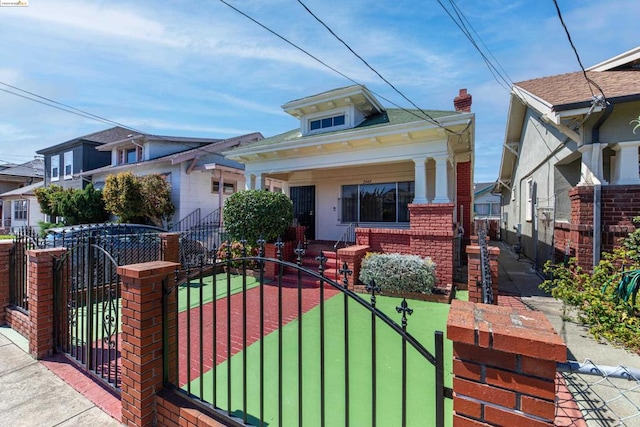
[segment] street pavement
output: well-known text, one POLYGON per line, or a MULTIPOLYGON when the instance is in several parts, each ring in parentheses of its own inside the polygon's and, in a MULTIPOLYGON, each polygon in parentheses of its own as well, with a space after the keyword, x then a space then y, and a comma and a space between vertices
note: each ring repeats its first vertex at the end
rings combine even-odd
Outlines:
POLYGON ((112 418, 48 369, 28 354, 27 340, 18 333, 7 327, 0 327, 0 415, 0 426, 24 427, 83 426, 121 426, 119 422, 112 418))

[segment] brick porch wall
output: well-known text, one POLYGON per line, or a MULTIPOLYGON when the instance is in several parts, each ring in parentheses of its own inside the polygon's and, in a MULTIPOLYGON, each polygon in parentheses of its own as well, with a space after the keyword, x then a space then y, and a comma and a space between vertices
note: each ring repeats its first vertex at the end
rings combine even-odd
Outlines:
POLYGON ((454 243, 453 204, 410 204, 410 229, 382 229, 360 228, 356 229, 356 245, 369 246, 371 251, 386 253, 414 254, 423 257, 430 257, 436 264, 436 285, 443 287, 453 283, 453 257, 454 243))
POLYGON ((593 261, 593 233, 601 233, 601 251, 611 252, 618 244, 619 240, 635 230, 633 218, 640 215, 640 186, 601 186, 601 230, 593 230, 593 221, 594 205, 593 198, 594 186, 581 186, 572 188, 568 193, 571 200, 571 222, 562 222, 556 223, 554 231, 554 243, 555 261, 559 263, 563 260, 568 243, 569 245, 569 256, 577 259, 578 264, 587 270, 591 270, 593 261))

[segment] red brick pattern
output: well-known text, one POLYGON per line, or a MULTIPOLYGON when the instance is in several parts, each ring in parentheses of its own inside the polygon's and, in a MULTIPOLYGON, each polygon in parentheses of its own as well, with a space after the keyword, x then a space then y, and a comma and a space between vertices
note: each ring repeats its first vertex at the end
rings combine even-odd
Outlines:
POLYGON ((28 287, 29 309, 29 320, 31 325, 29 336, 29 351, 34 358, 40 359, 53 354, 54 348, 54 259, 64 253, 66 249, 39 249, 26 251, 28 262, 28 287))
POLYGON ((179 238, 182 233, 160 233, 159 236, 161 240, 161 244, 163 260, 169 262, 180 263, 180 247, 179 238))
POLYGON ((0 241, 0 325, 6 324, 5 310, 10 304, 9 274, 10 264, 10 252, 13 247, 13 242, 9 240, 0 241))
POLYGON ((464 238, 467 239, 470 237, 472 229, 472 173, 471 162, 459 162, 456 166, 457 208, 456 206, 458 216, 460 212, 460 206, 462 206, 463 213, 461 218, 458 218, 458 222, 462 222, 465 231, 464 238))
POLYGON ((163 356, 162 302, 163 278, 173 277, 173 273, 178 264, 169 262, 158 261, 156 262, 117 267, 122 279, 122 331, 121 335, 122 341, 121 351, 122 357, 122 386, 121 390, 122 413, 121 422, 126 425, 139 427, 156 425, 155 394, 163 388, 163 356))
POLYGON ((345 248, 338 249, 338 262, 337 264, 338 270, 342 269, 344 263, 347 262, 347 268, 353 272, 348 278, 348 289, 362 291, 364 290, 364 286, 358 285, 358 279, 360 272, 362 260, 369 248, 369 246, 358 245, 345 248))
MULTIPOLYGON (((480 246, 467 246, 466 250, 468 259, 468 280, 469 302, 482 303, 483 300, 482 287, 477 284, 482 281, 480 246)), ((489 261, 491 272, 491 276, 493 295, 493 304, 497 305, 499 300, 498 277, 498 257, 500 253, 500 249, 496 247, 488 247, 489 257, 489 261)), ((477 244, 477 238, 475 243, 477 244)))
POLYGON ((452 304, 447 324, 447 335, 454 343, 453 381, 454 401, 454 426, 553 426, 556 408, 554 399, 556 394, 555 367, 556 361, 566 361, 566 346, 542 313, 505 307, 464 302, 455 300, 452 304))
POLYGON ((224 427, 224 425, 203 413, 191 403, 177 395, 166 392, 162 392, 156 395, 157 419, 157 425, 161 426, 172 427, 224 427))
POLYGON ((22 312, 18 310, 7 307, 5 309, 5 318, 7 325, 27 339, 29 339, 31 328, 30 320, 29 315, 22 312))

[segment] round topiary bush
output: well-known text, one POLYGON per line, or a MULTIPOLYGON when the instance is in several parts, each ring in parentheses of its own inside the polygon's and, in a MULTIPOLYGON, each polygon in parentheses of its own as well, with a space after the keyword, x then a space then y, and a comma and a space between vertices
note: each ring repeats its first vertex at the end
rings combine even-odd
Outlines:
POLYGON ((427 294, 431 294, 435 286, 435 263, 429 258, 422 258, 416 255, 406 255, 395 253, 390 254, 374 253, 368 253, 362 262, 359 280, 368 285, 372 280, 384 291, 397 293, 410 292, 427 294))
POLYGON ((225 201, 223 212, 225 230, 228 234, 230 239, 235 240, 246 239, 249 244, 255 245, 260 236, 267 241, 272 241, 283 235, 293 221, 293 203, 285 194, 260 190, 245 190, 233 194, 225 201))

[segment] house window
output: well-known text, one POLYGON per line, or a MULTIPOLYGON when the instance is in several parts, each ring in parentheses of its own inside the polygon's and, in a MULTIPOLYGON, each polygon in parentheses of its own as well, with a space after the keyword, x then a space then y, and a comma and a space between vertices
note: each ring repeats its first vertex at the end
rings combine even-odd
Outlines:
POLYGON ((27 200, 17 200, 13 202, 14 214, 14 220, 26 220, 27 218, 27 200))
POLYGON ((73 170, 73 153, 74 152, 70 151, 64 153, 64 179, 70 179, 72 178, 73 170))
POLYGON ((501 205, 498 203, 495 203, 491 204, 491 214, 497 216, 499 216, 501 212, 501 205))
POLYGON ((414 198, 414 181, 400 182, 354 185, 342 185, 342 222, 395 222, 400 223, 409 222, 409 213, 408 206, 414 198))
POLYGON ((60 158, 59 154, 51 157, 51 181, 58 181, 60 176, 60 158))
POLYGON ((526 208, 525 217, 526 221, 532 221, 533 203, 533 180, 529 178, 526 182, 526 208))
MULTIPOLYGON (((232 182, 224 182, 223 185, 223 194, 226 195, 234 194, 235 190, 236 183, 232 182)), ((220 183, 216 180, 212 180, 212 188, 211 192, 214 193, 218 193, 220 188, 220 183)))
POLYGON ((309 121, 309 130, 312 131, 334 127, 341 126, 345 124, 345 114, 312 120, 309 121))
POLYGON ((474 205, 474 210, 476 215, 481 216, 488 216, 490 211, 490 204, 488 203, 477 203, 475 204, 474 205))
POLYGON ((118 154, 118 158, 119 164, 130 164, 142 161, 143 159, 143 151, 142 147, 136 146, 137 147, 127 149, 119 150, 118 154))

